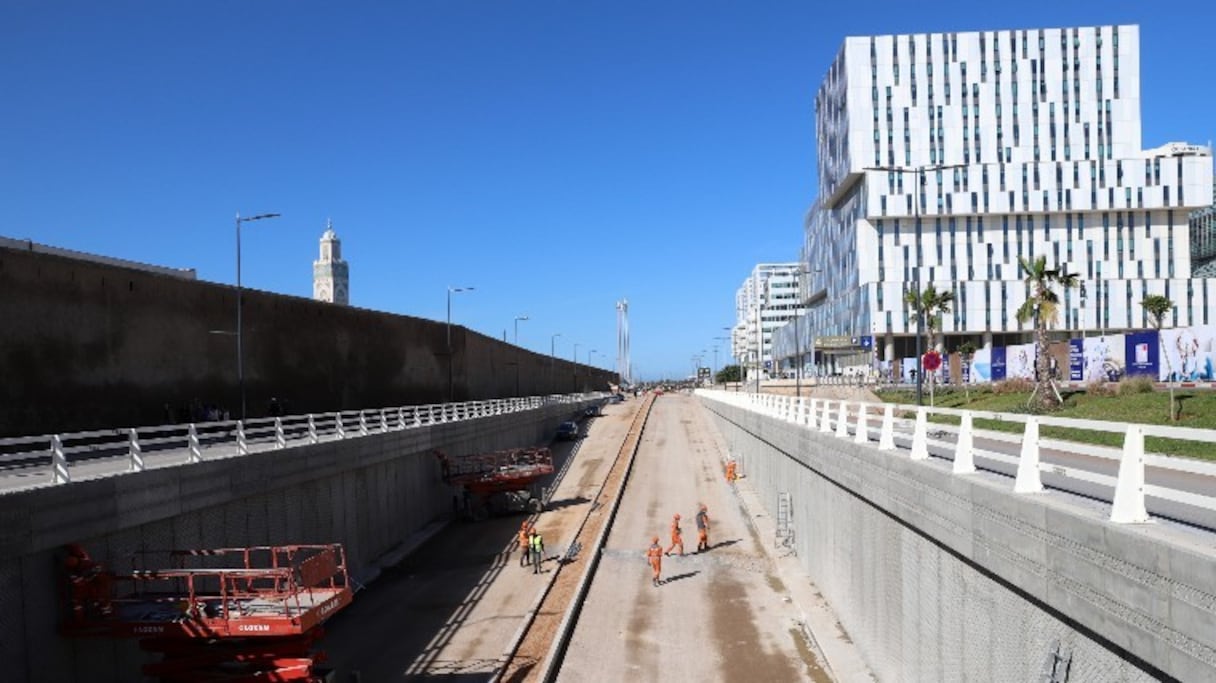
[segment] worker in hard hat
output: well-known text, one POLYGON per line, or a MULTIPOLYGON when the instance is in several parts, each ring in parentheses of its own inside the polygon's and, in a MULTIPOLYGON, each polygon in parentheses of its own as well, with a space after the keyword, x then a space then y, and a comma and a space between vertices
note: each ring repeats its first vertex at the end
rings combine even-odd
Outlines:
POLYGON ((728 483, 733 483, 737 478, 737 465, 736 461, 732 459, 727 462, 725 468, 725 477, 728 483))
POLYGON ((529 546, 535 575, 541 572, 541 565, 543 561, 543 555, 544 549, 543 538, 539 531, 534 526, 529 528, 529 546))
POLYGON ((666 554, 670 556, 672 549, 679 548, 678 555, 683 556, 684 552, 682 540, 682 532, 680 526, 680 522, 681 516, 677 512, 673 517, 671 525, 671 546, 667 549, 666 554))
POLYGON ((663 554, 663 549, 661 545, 659 536, 654 536, 652 540, 652 544, 647 551, 647 558, 653 572, 652 581, 652 586, 658 587, 662 583, 661 578, 661 566, 663 554))
POLYGON ((525 567, 529 564, 530 558, 530 553, 529 532, 531 527, 531 523, 525 519, 521 524, 518 534, 518 540, 520 552, 520 566, 525 567))
POLYGON ((707 506, 702 503, 697 514, 695 519, 698 536, 698 540, 697 553, 703 552, 709 550, 708 535, 710 522, 707 512, 707 506))

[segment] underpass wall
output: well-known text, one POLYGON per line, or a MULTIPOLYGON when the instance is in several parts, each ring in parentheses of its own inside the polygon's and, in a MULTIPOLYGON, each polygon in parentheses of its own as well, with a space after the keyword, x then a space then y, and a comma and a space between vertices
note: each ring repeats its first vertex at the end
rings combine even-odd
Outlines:
POLYGON ((1045 494, 1013 495, 1012 482, 979 475, 955 476, 939 463, 910 461, 905 451, 887 452, 704 397, 703 401, 748 479, 775 517, 779 491, 792 493, 797 556, 880 681, 1039 681, 1052 654, 1070 658, 1068 681, 1216 680, 1216 549, 1176 530, 1154 525, 1116 525, 1107 521, 1109 506, 1079 504, 1045 494))
POLYGON ((58 636, 61 546, 75 541, 83 544, 93 557, 118 571, 132 568, 128 558, 139 550, 343 542, 354 578, 365 580, 376 571, 376 560, 398 548, 410 535, 453 513, 455 491, 443 483, 433 448, 455 455, 548 443, 558 423, 589 405, 577 402, 551 405, 530 411, 470 419, 269 452, 251 454, 0 495, 0 680, 47 682, 140 682, 139 669, 147 659, 132 640, 71 640, 58 636))

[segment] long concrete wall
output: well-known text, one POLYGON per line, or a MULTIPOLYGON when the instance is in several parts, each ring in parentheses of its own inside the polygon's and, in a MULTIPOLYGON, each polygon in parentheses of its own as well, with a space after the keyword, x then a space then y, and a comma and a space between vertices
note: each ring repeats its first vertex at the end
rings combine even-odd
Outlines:
POLYGON ((131 641, 65 639, 57 635, 62 589, 56 571, 63 543, 82 542, 95 558, 115 568, 130 567, 128 559, 134 551, 298 543, 343 542, 355 577, 368 577, 374 570, 376 560, 400 546, 413 533, 452 514, 454 490, 442 482, 432 449, 441 448, 453 455, 540 444, 552 437, 557 423, 586 408, 585 403, 565 403, 525 412, 466 420, 319 444, 0 495, 0 681, 119 683, 135 681, 145 657, 131 641))
MULTIPOLYGON (((0 436, 167 423, 166 408, 188 420, 190 404, 216 404, 236 414, 239 408, 235 336, 236 289, 230 286, 181 278, 148 270, 0 246, 0 436)), ((449 360, 453 401, 606 390, 616 374, 538 354, 453 325, 452 354, 448 355, 445 323, 244 289, 242 338, 248 415, 265 416, 271 397, 277 397, 291 414, 444 402, 448 400, 449 360)))
POLYGON ((1162 525, 1118 525, 1108 522, 1109 506, 1075 502, 1049 494, 1013 495, 1010 480, 984 474, 954 476, 940 463, 920 462, 778 419, 702 398, 747 478, 761 493, 770 514, 776 515, 779 492, 792 494, 797 556, 881 681, 1038 681, 1051 654, 1072 657, 1068 681, 1216 680, 1216 552, 1211 541, 1162 525))

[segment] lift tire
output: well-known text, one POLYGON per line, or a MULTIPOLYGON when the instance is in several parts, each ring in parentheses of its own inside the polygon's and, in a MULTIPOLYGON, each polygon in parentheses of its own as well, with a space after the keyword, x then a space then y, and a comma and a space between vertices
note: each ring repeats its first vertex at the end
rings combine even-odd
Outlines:
POLYGON ((531 498, 526 505, 530 513, 541 513, 544 508, 544 502, 539 498, 531 498))

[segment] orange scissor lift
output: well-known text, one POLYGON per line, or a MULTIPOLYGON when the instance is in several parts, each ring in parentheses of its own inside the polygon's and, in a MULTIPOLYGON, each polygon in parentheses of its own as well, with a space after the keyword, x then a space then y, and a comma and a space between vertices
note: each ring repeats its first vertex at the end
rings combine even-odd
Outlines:
POLYGON ((143 673, 164 683, 256 683, 290 681, 320 683, 326 679, 314 667, 325 655, 313 648, 322 634, 321 624, 353 600, 343 546, 326 544, 168 551, 168 569, 135 569, 129 572, 113 572, 92 561, 80 545, 68 545, 65 566, 67 576, 66 613, 61 629, 68 637, 137 637, 143 650, 162 654, 161 660, 144 666, 143 673))
POLYGON ((468 455, 451 458, 441 451, 436 450, 445 483, 461 487, 468 495, 469 514, 476 519, 483 519, 493 512, 525 511, 533 513, 542 512, 544 504, 537 488, 538 479, 555 472, 549 448, 537 447, 533 448, 520 448, 468 455))

